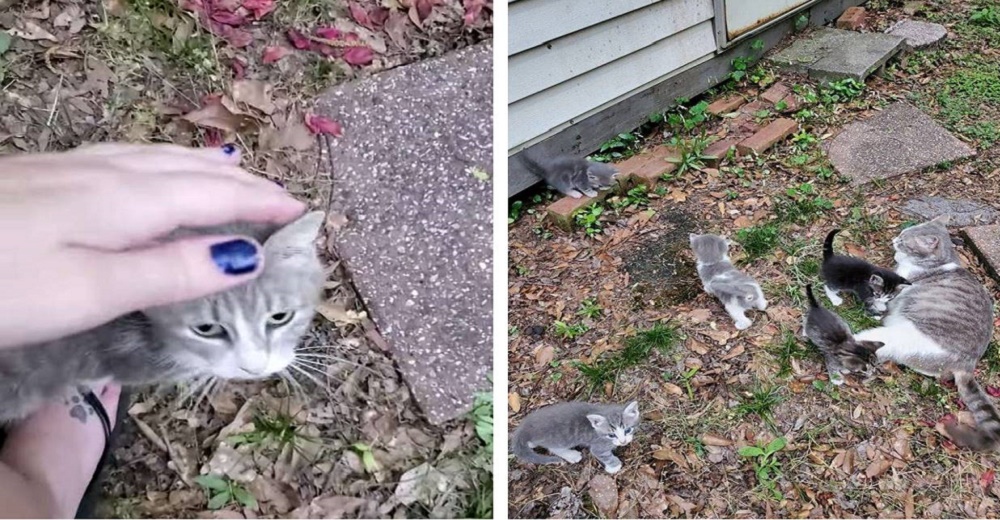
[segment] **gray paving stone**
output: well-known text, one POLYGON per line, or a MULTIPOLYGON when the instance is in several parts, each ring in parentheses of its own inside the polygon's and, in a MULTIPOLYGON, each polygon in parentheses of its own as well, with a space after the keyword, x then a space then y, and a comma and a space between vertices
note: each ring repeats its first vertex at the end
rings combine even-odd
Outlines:
POLYGON ((925 196, 907 201, 903 208, 903 212, 919 218, 923 221, 930 220, 942 215, 950 215, 950 225, 962 227, 977 225, 983 225, 995 223, 1000 217, 1000 211, 988 205, 977 201, 966 199, 947 199, 935 196, 925 196))
POLYGON ((955 137, 920 110, 904 102, 898 102, 866 119, 848 125, 826 147, 830 161, 839 172, 859 184, 878 179, 885 179, 920 170, 947 161, 953 161, 975 155, 975 150, 955 137))
POLYGON ((995 279, 1000 281, 1000 223, 995 225, 981 226, 966 228, 962 230, 973 250, 984 263, 990 275, 995 279))
POLYGON ((335 88, 318 99, 316 112, 343 123, 344 136, 331 140, 330 153, 333 180, 331 212, 347 216, 347 225, 333 232, 333 240, 421 408, 433 424, 456 418, 470 409, 476 391, 489 389, 492 369, 492 179, 479 179, 485 172, 492 178, 492 43, 485 43, 434 59, 399 68, 335 88))
POLYGON ((885 31, 888 34, 903 37, 906 46, 911 49, 917 49, 927 47, 940 41, 947 36, 947 30, 943 25, 934 23, 911 20, 905 19, 898 22, 885 31))
POLYGON ((797 72, 807 73, 810 77, 822 81, 835 81, 848 78, 862 81, 882 66, 902 48, 904 39, 899 36, 876 33, 862 33, 831 28, 822 28, 796 40, 788 47, 770 56, 768 60, 783 68, 797 72))

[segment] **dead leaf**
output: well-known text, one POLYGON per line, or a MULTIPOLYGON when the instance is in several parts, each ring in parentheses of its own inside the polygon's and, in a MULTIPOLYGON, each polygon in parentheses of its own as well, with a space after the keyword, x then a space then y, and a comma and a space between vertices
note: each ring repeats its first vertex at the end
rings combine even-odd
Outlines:
POLYGON ((883 457, 879 456, 876 460, 869 464, 865 471, 866 476, 869 478, 874 478, 879 476, 889 469, 892 462, 883 457))
POLYGON ((549 364, 554 359, 555 349, 551 346, 542 346, 535 350, 535 364, 538 369, 549 364))
POLYGON ((725 361, 731 359, 740 355, 744 353, 745 349, 744 345, 740 344, 730 350, 731 351, 726 354, 720 358, 721 361, 725 361))
POLYGON ((311 114, 307 114, 305 117, 305 125, 315 134, 326 134, 335 137, 341 136, 343 132, 343 128, 341 124, 328 118, 311 114))
POLYGON ((291 149, 302 151, 311 149, 316 143, 316 137, 303 122, 301 115, 294 114, 276 127, 266 127, 261 130, 259 139, 261 148, 265 150, 274 150, 291 149))
POLYGON ((78 34, 86 24, 86 19, 82 8, 78 5, 71 4, 53 20, 53 26, 61 28, 67 28, 71 34, 78 34))
POLYGON ((288 517, 298 519, 321 518, 342 518, 353 517, 360 508, 368 502, 364 499, 356 497, 328 494, 314 498, 311 503, 307 506, 300 507, 290 512, 288 517))
POLYGON ((353 309, 347 309, 345 303, 336 299, 331 299, 317 306, 316 311, 328 320, 337 324, 350 325, 361 323, 368 317, 366 311, 357 311, 353 309))
POLYGON ((56 37, 35 23, 30 21, 23 21, 20 25, 21 28, 16 28, 8 30, 8 33, 19 38, 32 41, 43 40, 47 40, 56 43, 60 42, 56 37))
POLYGON ((661 386, 666 393, 670 395, 680 396, 684 395, 683 389, 679 386, 675 384, 667 382, 662 382, 661 386))
POLYGON ((235 113, 225 106, 226 104, 222 98, 213 98, 206 103, 203 107, 183 115, 182 119, 202 127, 214 128, 227 132, 236 132, 247 124, 252 119, 242 114, 235 113))
POLYGON ((723 437, 708 433, 702 435, 701 440, 702 443, 709 446, 718 446, 722 447, 731 446, 733 442, 723 437))
POLYGON ((686 470, 690 467, 686 459, 679 453, 677 451, 670 448, 662 448, 653 452, 652 457, 658 460, 668 460, 673 462, 680 468, 686 470))
POLYGON ((521 407, 521 402, 519 394, 516 392, 510 392, 508 395, 508 404, 512 412, 516 414, 520 411, 521 407))
POLYGON ((588 494, 602 516, 606 518, 611 518, 616 516, 618 505, 618 488, 613 477, 603 473, 600 473, 591 478, 588 484, 588 494))
POLYGON ((266 114, 270 115, 276 108, 271 98, 270 92, 271 86, 265 82, 260 80, 238 80, 233 82, 232 91, 232 99, 237 102, 246 104, 257 109, 266 114))
POLYGON ((711 318, 711 311, 708 309, 696 309, 687 313, 688 318, 691 322, 696 324, 701 323, 707 321, 711 318))

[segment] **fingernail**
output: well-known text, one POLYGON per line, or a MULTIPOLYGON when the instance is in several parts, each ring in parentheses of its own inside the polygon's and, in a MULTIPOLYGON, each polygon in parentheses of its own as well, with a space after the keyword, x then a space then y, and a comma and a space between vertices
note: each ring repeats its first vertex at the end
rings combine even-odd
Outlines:
POLYGON ((248 240, 237 239, 210 246, 210 252, 213 260, 222 272, 229 275, 240 275, 252 272, 256 269, 258 262, 258 251, 256 246, 248 240))
POLYGON ((272 180, 272 182, 280 187, 284 188, 286 186, 280 181, 276 180, 272 180))
POLYGON ((234 144, 230 143, 226 144, 222 146, 222 151, 227 155, 232 155, 237 152, 237 148, 234 144))

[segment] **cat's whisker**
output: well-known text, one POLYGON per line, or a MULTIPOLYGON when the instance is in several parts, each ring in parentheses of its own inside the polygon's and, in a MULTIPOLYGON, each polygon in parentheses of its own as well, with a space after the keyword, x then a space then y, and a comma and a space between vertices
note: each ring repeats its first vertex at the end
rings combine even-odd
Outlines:
POLYGON ((296 363, 294 363, 288 366, 311 380, 317 385, 321 387, 327 387, 323 384, 315 376, 308 372, 301 366, 296 363))
POLYGON ((296 358, 315 359, 329 360, 348 365, 365 370, 374 375, 381 375, 379 374, 368 366, 340 357, 326 354, 304 353, 296 353, 296 358))
POLYGON ((325 376, 326 376, 326 369, 329 368, 329 365, 316 360, 300 359, 296 361, 303 366, 311 367, 312 368, 325 376))
POLYGON ((178 397, 177 404, 181 408, 210 381, 211 377, 207 377, 196 379, 185 389, 183 394, 178 397))
POLYGON ((278 374, 286 384, 290 393, 297 396, 304 403, 308 403, 309 401, 301 384, 285 371, 284 370, 278 374))
POLYGON ((197 411, 201 403, 212 391, 215 387, 219 380, 214 377, 209 377, 208 381, 204 386, 198 398, 194 403, 194 406, 190 409, 193 411, 197 411))

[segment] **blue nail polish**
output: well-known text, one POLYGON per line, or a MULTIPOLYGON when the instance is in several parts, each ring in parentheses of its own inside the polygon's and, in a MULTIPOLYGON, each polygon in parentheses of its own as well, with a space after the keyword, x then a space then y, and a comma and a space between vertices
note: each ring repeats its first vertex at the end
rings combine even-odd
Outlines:
POLYGON ((254 244, 248 241, 241 239, 237 239, 210 246, 210 252, 213 260, 222 272, 229 275, 240 275, 252 272, 256 269, 258 262, 258 251, 254 244))
POLYGON ((231 143, 226 143, 228 144, 223 145, 222 150, 226 155, 232 155, 236 153, 237 149, 235 145, 231 143))

